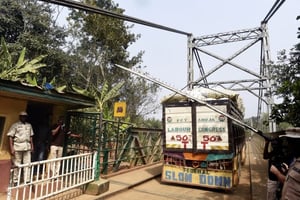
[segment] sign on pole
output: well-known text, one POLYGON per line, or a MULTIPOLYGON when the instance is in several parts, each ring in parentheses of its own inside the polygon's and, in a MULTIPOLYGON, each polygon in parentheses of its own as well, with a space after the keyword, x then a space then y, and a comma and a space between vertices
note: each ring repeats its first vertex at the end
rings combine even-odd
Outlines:
POLYGON ((126 113, 126 102, 115 102, 114 107, 114 117, 125 117, 126 113))

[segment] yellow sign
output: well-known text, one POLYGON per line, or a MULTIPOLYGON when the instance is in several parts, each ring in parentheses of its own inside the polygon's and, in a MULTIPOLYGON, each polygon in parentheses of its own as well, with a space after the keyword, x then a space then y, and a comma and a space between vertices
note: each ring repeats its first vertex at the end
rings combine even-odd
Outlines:
POLYGON ((214 188, 218 188, 231 189, 232 187, 232 179, 233 181, 232 172, 230 171, 199 169, 189 168, 167 165, 165 164, 163 167, 162 177, 162 181, 165 182, 170 182, 188 185, 193 185, 214 188))
POLYGON ((114 107, 114 117, 125 117, 126 113, 126 102, 115 102, 114 107))

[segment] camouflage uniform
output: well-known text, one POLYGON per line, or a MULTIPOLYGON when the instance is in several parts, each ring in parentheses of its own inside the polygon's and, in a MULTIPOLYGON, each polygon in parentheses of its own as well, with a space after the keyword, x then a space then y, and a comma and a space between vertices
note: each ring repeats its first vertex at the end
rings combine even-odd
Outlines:
POLYGON ((282 200, 293 200, 300 199, 300 157, 299 157, 290 165, 288 173, 286 177, 286 180, 283 187, 282 196, 282 200))

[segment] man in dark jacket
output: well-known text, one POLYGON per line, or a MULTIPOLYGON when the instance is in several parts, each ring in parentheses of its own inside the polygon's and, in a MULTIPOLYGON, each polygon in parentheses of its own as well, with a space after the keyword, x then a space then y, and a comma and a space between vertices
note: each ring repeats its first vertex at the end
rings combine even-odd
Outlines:
MULTIPOLYGON (((48 159, 50 159, 61 158, 63 154, 63 149, 66 131, 66 130, 63 117, 59 117, 59 118, 56 124, 53 125, 51 129, 51 142, 50 151, 48 159)), ((58 161, 54 163, 51 168, 52 176, 57 176, 59 175, 60 167, 60 161, 58 161)))
POLYGON ((287 167, 289 158, 287 155, 284 155, 284 150, 282 141, 283 142, 281 138, 276 138, 271 141, 267 140, 266 139, 265 144, 263 156, 264 159, 268 159, 268 172, 267 193, 267 200, 275 200, 280 199, 282 186, 284 182, 288 166, 287 167), (269 151, 269 143, 271 143, 271 151, 269 151))
POLYGON ((282 192, 282 200, 293 200, 300 199, 300 127, 295 127, 297 128, 291 128, 286 130, 286 134, 279 137, 285 137, 288 139, 288 143, 292 153, 294 157, 294 160, 290 166, 285 180, 282 192))

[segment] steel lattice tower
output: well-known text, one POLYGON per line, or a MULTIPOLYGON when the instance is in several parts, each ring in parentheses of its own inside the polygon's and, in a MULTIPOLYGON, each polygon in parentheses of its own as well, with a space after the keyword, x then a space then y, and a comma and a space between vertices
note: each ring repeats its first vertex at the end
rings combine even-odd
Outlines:
MULTIPOLYGON (((246 91, 258 98, 258 110, 257 115, 260 116, 263 102, 267 105, 267 113, 270 115, 273 106, 272 87, 272 81, 269 68, 271 62, 270 58, 269 39, 266 23, 262 23, 261 27, 241 30, 198 37, 189 36, 188 43, 188 70, 187 75, 188 79, 187 82, 189 89, 196 87, 203 87, 212 88, 217 86, 235 91, 246 91), (260 43, 261 47, 260 62, 260 71, 256 72, 232 61, 235 58, 257 43, 260 43), (223 81, 208 82, 208 77, 213 76, 216 71, 225 66, 227 64, 247 73, 256 78, 248 79, 239 79, 223 81), (246 46, 242 46, 239 50, 227 58, 224 58, 214 53, 207 51, 202 47, 227 43, 239 42, 241 41, 250 41, 246 46), (200 57, 200 52, 221 61, 219 64, 205 73, 205 68, 202 64, 200 57), (195 74, 193 65, 195 60, 200 73, 198 78, 194 79, 195 74)), ((276 128, 273 121, 269 119, 270 132, 275 131, 276 128)))
POLYGON ((187 61, 187 84, 189 89, 196 87, 202 87, 211 88, 219 86, 220 87, 236 91, 246 91, 258 98, 258 106, 257 117, 260 118, 262 111, 262 104, 265 103, 267 108, 267 113, 269 117, 269 132, 276 132, 276 122, 270 117, 274 103, 273 92, 273 84, 272 75, 270 70, 271 64, 269 40, 269 36, 267 27, 267 23, 274 14, 284 2, 286 0, 277 0, 269 12, 261 23, 260 27, 235 31, 202 36, 198 37, 193 37, 193 35, 189 35, 187 45, 188 50, 187 61), (260 61, 259 72, 254 71, 237 63, 233 62, 233 59, 237 57, 241 54, 257 43, 260 43, 261 50, 260 55, 260 61), (209 82, 207 78, 213 75, 218 70, 227 64, 230 65, 254 77, 250 79, 240 79, 221 81, 209 82), (203 48, 207 46, 229 43, 235 43, 248 40, 248 43, 230 56, 226 58, 222 57, 203 48), (209 71, 205 73, 205 66, 202 65, 200 53, 205 54, 220 61, 220 63, 209 71), (194 62, 195 60, 199 71, 199 78, 194 79, 195 74, 194 69, 194 62))

